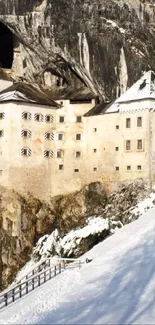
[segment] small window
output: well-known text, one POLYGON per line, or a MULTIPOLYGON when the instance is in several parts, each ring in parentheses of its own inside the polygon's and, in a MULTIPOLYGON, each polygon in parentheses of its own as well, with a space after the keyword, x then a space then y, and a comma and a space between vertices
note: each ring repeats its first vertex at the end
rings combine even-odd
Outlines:
POLYGON ((137 141, 137 148, 138 150, 142 150, 142 140, 140 139, 138 140, 137 141))
POLYGON ((142 170, 142 169, 141 165, 138 165, 137 168, 137 170, 142 170))
POLYGON ((95 148, 93 150, 95 154, 97 151, 97 149, 95 148))
POLYGON ((29 112, 23 112, 22 115, 22 119, 27 120, 31 120, 32 116, 33 115, 29 112))
POLYGON ((45 139, 50 140, 54 140, 54 136, 53 132, 46 132, 44 136, 45 139))
POLYGON ((79 169, 74 169, 74 172, 79 172, 79 169))
POLYGON ((116 171, 119 171, 119 167, 117 165, 116 167, 116 171))
POLYGON ((43 115, 41 114, 35 114, 34 116, 34 120, 39 122, 43 122, 43 115))
POLYGON ((45 118, 45 122, 49 123, 53 123, 54 121, 54 117, 51 115, 46 115, 45 118))
POLYGON ((119 129, 119 125, 116 125, 116 129, 119 129))
POLYGON ((0 120, 4 119, 5 117, 5 113, 3 112, 4 113, 0 113, 0 120))
POLYGON ((130 171, 131 170, 131 166, 127 166, 127 170, 130 171))
POLYGON ((119 151, 119 147, 115 147, 115 151, 119 151))
POLYGON ((63 150, 58 150, 57 153, 57 158, 63 158, 64 153, 63 150))
POLYGON ((97 171, 97 167, 95 167, 94 166, 93 171, 97 171))
POLYGON ((59 170, 63 170, 64 169, 64 165, 60 164, 62 165, 59 165, 59 170))
POLYGON ((131 141, 130 140, 126 140, 126 149, 127 151, 131 150, 131 141))
POLYGON ((137 117, 137 127, 142 127, 142 117, 137 117))
POLYGON ((80 116, 76 116, 76 121, 77 123, 81 123, 82 121, 82 117, 80 116))
POLYGON ((27 148, 22 148, 21 151, 21 155, 24 156, 31 156, 31 152, 32 154, 31 149, 27 148))
POLYGON ((59 134, 58 135, 58 140, 63 140, 63 134, 61 133, 59 134))
POLYGON ((33 133, 29 130, 22 130, 21 133, 21 137, 27 138, 31 138, 32 134, 33 133))
POLYGON ((81 156, 81 152, 80 151, 76 151, 76 158, 80 158, 81 156))
POLYGON ((93 132, 97 132, 97 128, 92 129, 95 131, 93 132))
POLYGON ((0 130, 0 137, 3 137, 4 135, 4 130, 0 130))
POLYGON ((60 116, 59 118, 59 122, 62 123, 64 122, 64 116, 60 116))
POLYGON ((130 118, 126 118, 126 128, 130 128, 131 126, 131 119, 130 118))
POLYGON ((49 158, 53 158, 54 154, 52 150, 45 150, 44 153, 44 157, 49 158))
POLYGON ((81 140, 81 134, 76 134, 76 140, 81 140))

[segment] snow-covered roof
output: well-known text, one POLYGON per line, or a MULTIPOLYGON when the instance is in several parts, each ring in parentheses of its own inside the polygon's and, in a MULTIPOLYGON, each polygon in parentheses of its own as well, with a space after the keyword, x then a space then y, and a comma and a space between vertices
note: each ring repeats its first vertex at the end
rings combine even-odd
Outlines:
POLYGON ((8 88, 0 92, 0 103, 8 102, 9 101, 20 102, 43 105, 47 106, 51 106, 57 108, 58 108, 61 106, 59 105, 49 97, 48 97, 46 93, 42 90, 37 89, 36 87, 30 84, 24 83, 15 83, 8 88))

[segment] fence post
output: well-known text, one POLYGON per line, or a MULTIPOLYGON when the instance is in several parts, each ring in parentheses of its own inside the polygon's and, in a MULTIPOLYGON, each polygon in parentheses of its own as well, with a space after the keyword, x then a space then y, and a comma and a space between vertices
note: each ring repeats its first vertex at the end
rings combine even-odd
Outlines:
POLYGON ((54 266, 54 276, 56 276, 56 266, 54 266))
POLYGON ((51 267, 49 270, 49 281, 51 278, 51 267))
POLYGON ((81 260, 79 260, 79 270, 81 267, 81 260))
POLYGON ((4 294, 5 304, 6 307, 8 304, 7 298, 7 294, 8 293, 4 294))
POLYGON ((21 299, 22 295, 22 292, 21 283, 19 286, 19 296, 21 299))
POLYGON ((61 272, 61 261, 59 264, 59 275, 61 272))
POLYGON ((28 280, 26 283, 26 294, 28 294, 28 280))
POLYGON ((46 271, 44 271, 44 284, 46 281, 46 271))
POLYGON ((15 289, 13 287, 12 292, 12 302, 16 301, 15 300, 15 289))
POLYGON ((65 270, 66 264, 65 263, 65 259, 63 262, 64 271, 65 270))
POLYGON ((38 286, 40 286, 40 274, 38 277, 38 286))
POLYGON ((32 290, 34 290, 34 277, 32 280, 32 290))

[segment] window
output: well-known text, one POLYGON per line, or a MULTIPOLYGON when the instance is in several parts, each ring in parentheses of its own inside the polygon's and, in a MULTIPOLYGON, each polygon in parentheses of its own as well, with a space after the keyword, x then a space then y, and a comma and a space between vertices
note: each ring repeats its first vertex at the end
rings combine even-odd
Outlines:
POLYGON ((59 165, 59 170, 63 170, 64 169, 64 165, 60 164, 62 165, 59 165))
POLYGON ((74 169, 74 172, 79 172, 79 169, 74 169))
POLYGON ((53 158, 54 154, 52 150, 45 150, 44 153, 44 157, 49 158, 53 158))
POLYGON ((32 134, 33 133, 29 130, 22 130, 21 133, 21 137, 27 138, 31 138, 32 134))
POLYGON ((76 121, 77 123, 81 123, 82 121, 82 117, 80 116, 76 116, 76 121))
POLYGON ((62 158, 64 154, 63 150, 58 150, 57 153, 57 158, 62 158))
POLYGON ((130 171, 131 170, 131 166, 127 166, 127 170, 130 171))
POLYGON ((119 147, 115 147, 115 151, 119 151, 119 147))
POLYGON ((126 149, 127 151, 131 150, 131 141, 130 140, 126 140, 126 149))
POLYGON ((32 116, 32 114, 28 112, 23 112, 22 115, 22 119, 27 120, 31 120, 32 116))
POLYGON ((53 123, 54 121, 54 117, 51 115, 46 115, 45 118, 45 122, 49 123, 53 123))
POLYGON ((64 116, 60 116, 59 118, 59 122, 62 123, 64 122, 64 116))
POLYGON ((0 137, 3 137, 4 135, 4 130, 0 130, 0 137))
POLYGON ((4 113, 0 113, 0 120, 4 119, 5 117, 5 113, 3 112, 4 113))
POLYGON ((95 167, 94 166, 93 171, 97 171, 97 167, 95 167))
POLYGON ((54 139, 54 135, 53 132, 46 132, 44 136, 45 139, 49 140, 53 140, 54 139))
POLYGON ((76 158, 80 158, 81 156, 81 152, 80 151, 76 151, 76 158))
POLYGON ((35 114, 34 116, 34 120, 39 122, 43 122, 43 115, 41 114, 35 114))
POLYGON ((97 132, 97 128, 94 128, 94 132, 97 132))
POLYGON ((61 133, 59 134, 58 135, 58 140, 63 140, 63 134, 61 133))
POLYGON ((137 168, 137 170, 142 170, 142 169, 141 165, 138 165, 137 168))
POLYGON ((131 126, 131 119, 130 118, 126 118, 126 128, 130 128, 131 126))
POLYGON ((137 141, 137 148, 138 150, 142 150, 142 140, 140 139, 138 140, 137 141))
POLYGON ((21 151, 21 155, 24 156, 31 156, 31 149, 27 148, 22 148, 21 151))
POLYGON ((119 171, 119 167, 117 165, 116 167, 116 171, 119 171))
POLYGON ((81 140, 81 134, 76 134, 76 140, 81 140))
POLYGON ((93 148, 94 153, 98 152, 97 151, 96 147, 94 150, 93 148))
POLYGON ((137 117, 137 127, 142 127, 142 117, 137 117))
POLYGON ((116 125, 116 129, 119 129, 119 125, 116 125))

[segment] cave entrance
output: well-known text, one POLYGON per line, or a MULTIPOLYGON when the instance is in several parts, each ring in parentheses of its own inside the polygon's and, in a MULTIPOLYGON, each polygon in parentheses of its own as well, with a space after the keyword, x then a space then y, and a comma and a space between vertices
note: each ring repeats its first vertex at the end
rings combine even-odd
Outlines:
POLYGON ((10 69, 12 68, 13 58, 13 34, 4 24, 0 22, 0 67, 6 69, 10 69))

